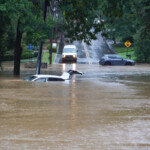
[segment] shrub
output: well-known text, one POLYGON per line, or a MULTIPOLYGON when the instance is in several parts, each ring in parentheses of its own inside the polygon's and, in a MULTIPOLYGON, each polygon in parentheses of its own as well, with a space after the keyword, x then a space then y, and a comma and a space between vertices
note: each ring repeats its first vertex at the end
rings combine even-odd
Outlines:
POLYGON ((14 55, 12 54, 7 55, 9 54, 6 54, 5 56, 4 54, 3 61, 10 61, 14 60, 14 55))
POLYGON ((32 50, 25 50, 22 52, 21 59, 27 59, 35 57, 34 56, 34 54, 32 50))
POLYGON ((137 62, 141 62, 150 63, 150 40, 148 39, 144 39, 138 42, 137 43, 136 49, 135 52, 136 60, 137 62))
POLYGON ((122 38, 122 41, 123 43, 127 41, 128 40, 132 43, 134 43, 134 40, 132 36, 130 36, 122 38))
MULTIPOLYGON (((57 52, 57 46, 56 48, 52 48, 52 52, 55 53, 57 52)), ((47 49, 50 50, 50 45, 49 46, 48 44, 47 49)))
POLYGON ((32 53, 24 53, 21 55, 21 59, 27 59, 35 57, 34 56, 34 54, 32 53))
POLYGON ((52 52, 55 53, 57 52, 57 48, 53 48, 52 52))
POLYGON ((34 51, 34 57, 37 57, 38 55, 38 51, 34 51))

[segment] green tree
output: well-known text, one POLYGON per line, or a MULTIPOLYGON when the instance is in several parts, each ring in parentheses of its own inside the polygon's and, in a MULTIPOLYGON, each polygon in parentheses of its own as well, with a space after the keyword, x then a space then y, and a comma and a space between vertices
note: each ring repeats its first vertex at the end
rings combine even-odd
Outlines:
POLYGON ((13 37, 13 30, 11 26, 10 25, 10 20, 8 16, 7 16, 5 12, 6 12, 6 9, 4 5, 3 5, 5 1, 4 0, 0 0, 0 67, 2 70, 2 61, 4 58, 4 54, 5 56, 6 50, 7 52, 9 48, 12 48, 13 43, 14 45, 13 41, 14 43, 13 39, 14 35, 13 37))
MULTIPOLYGON (((43 19, 42 6, 43 1, 39 0, 38 1, 22 0, 23 1, 13 0, 3 1, 1 0, 1 9, 7 17, 10 22, 16 29, 15 47, 14 56, 14 75, 19 75, 20 73, 20 62, 22 50, 22 44, 23 40, 28 43, 32 43, 35 44, 41 40, 43 40, 42 41, 48 37, 48 34, 50 34, 50 29, 52 25, 50 22, 51 21, 50 18, 47 24, 46 24, 43 19), (22 38, 23 36, 24 38, 24 39, 22 38)), ((3 26, 3 29, 5 29, 5 26, 3 26)))
MULTIPOLYGON (((138 62, 150 62, 149 57, 150 59, 150 52, 149 54, 150 48, 149 50, 150 36, 150 1, 148 0, 134 0, 132 1, 124 1, 122 7, 122 15, 119 17, 115 17, 113 21, 112 22, 108 21, 106 25, 106 28, 108 32, 109 36, 115 39, 126 39, 127 37, 131 37, 135 38, 132 40, 136 41, 134 43, 135 47, 136 45, 135 54, 138 62)), ((107 15, 106 19, 109 20, 109 18, 107 15)))
POLYGON ((122 16, 123 10, 122 11, 123 5, 124 0, 120 0, 118 3, 118 0, 110 1, 112 0, 91 0, 93 1, 87 0, 79 0, 81 1, 75 0, 66 0, 62 1, 59 1, 59 6, 63 14, 64 18, 64 26, 66 33, 65 31, 66 36, 71 38, 73 40, 83 40, 88 43, 92 40, 90 39, 96 39, 96 33, 101 32, 99 31, 104 31, 107 22, 113 22, 116 17, 118 17, 122 16))
POLYGON ((97 17, 95 13, 93 12, 97 9, 98 3, 98 1, 96 0, 89 1, 85 0, 79 0, 81 1, 75 0, 67 0, 65 1, 60 1, 59 6, 63 14, 64 19, 64 23, 65 35, 73 40, 83 40, 83 39, 87 42, 88 42, 92 39, 96 39, 95 33, 96 34, 100 29, 100 27, 96 22, 94 23, 95 18, 97 17), (93 30, 90 29, 94 28, 93 29, 93 30))
POLYGON ((138 62, 146 62, 150 63, 150 16, 150 1, 148 0, 142 0, 144 1, 138 0, 135 4, 134 2, 135 7, 134 8, 135 19, 137 28, 137 31, 134 37, 136 41, 136 49, 135 53, 138 62))

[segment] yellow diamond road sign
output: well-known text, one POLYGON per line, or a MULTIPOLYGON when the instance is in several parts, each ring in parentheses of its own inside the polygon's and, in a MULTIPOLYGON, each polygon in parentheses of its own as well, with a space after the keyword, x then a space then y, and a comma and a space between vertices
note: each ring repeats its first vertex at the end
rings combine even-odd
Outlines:
POLYGON ((128 40, 124 43, 126 47, 130 47, 131 46, 131 42, 128 40))

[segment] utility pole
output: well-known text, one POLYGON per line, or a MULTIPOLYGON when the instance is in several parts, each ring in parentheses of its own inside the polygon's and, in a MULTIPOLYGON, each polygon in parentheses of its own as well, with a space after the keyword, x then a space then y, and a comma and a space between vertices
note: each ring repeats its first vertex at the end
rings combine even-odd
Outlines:
MULTIPOLYGON (((36 70, 36 74, 40 74, 41 65, 42 51, 43 45, 42 41, 40 41, 39 46, 38 54, 37 61, 36 70)), ((43 5, 43 16, 44 22, 46 20, 46 16, 47 10, 48 0, 44 0, 43 5)))
MULTIPOLYGON (((55 37, 56 40, 57 37, 56 38, 57 34, 57 31, 56 33, 57 29, 56 30, 57 26, 57 22, 56 21, 55 27, 52 28, 52 36, 50 40, 50 44, 49 55, 49 63, 52 64, 52 55, 53 49, 52 45, 55 37)), ((50 5, 50 13, 52 17, 53 21, 56 17, 57 19, 57 17, 58 13, 57 15, 58 4, 56 3, 59 3, 55 0, 51 0, 50 5)), ((56 41, 54 42, 58 43, 56 41)))
MULTIPOLYGON (((50 43, 49 56, 49 64, 52 64, 52 56, 53 46, 52 48, 53 40, 54 32, 54 28, 52 28, 52 37, 50 39, 50 43)), ((50 12, 53 20, 54 19, 54 15, 55 11, 54 13, 55 6, 54 5, 55 1, 53 0, 51 0, 50 5, 50 12)))

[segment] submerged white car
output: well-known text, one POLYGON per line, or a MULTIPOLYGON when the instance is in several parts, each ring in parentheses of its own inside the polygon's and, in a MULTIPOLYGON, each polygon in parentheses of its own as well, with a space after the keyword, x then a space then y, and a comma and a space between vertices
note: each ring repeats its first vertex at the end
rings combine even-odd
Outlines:
POLYGON ((65 45, 63 49, 62 56, 62 62, 68 61, 77 62, 77 49, 75 45, 65 45))
POLYGON ((66 72, 64 72, 61 76, 53 75, 41 75, 43 74, 37 75, 33 75, 26 78, 23 80, 27 81, 42 82, 58 81, 61 81, 70 80, 74 74, 78 74, 82 75, 82 72, 81 72, 74 70, 70 70, 66 72))

